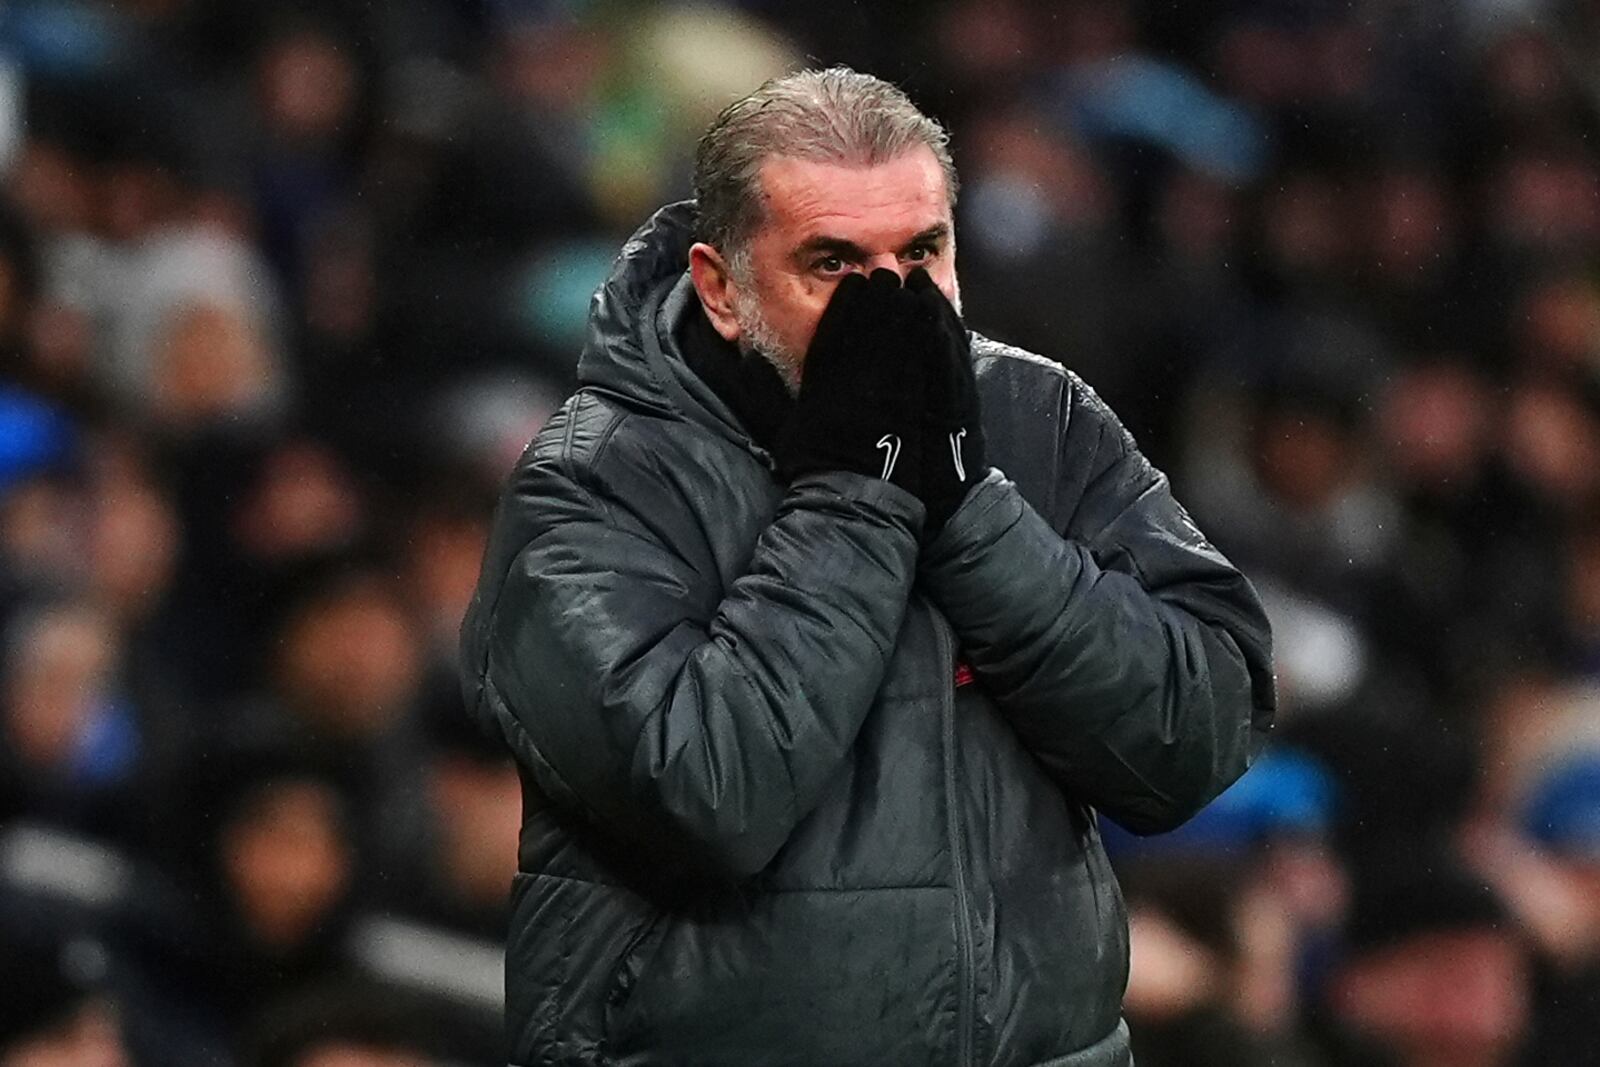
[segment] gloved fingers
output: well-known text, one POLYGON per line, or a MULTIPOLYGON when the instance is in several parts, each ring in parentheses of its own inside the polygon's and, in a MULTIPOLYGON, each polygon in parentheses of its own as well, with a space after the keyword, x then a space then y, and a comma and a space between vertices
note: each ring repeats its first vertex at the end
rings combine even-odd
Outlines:
POLYGON ((823 324, 849 317, 854 308, 858 307, 868 294, 868 281, 858 273, 848 274, 836 284, 819 320, 819 333, 823 324))
POLYGON ((903 316, 901 301, 905 296, 902 291, 899 277, 895 272, 881 268, 868 275, 853 271, 839 281, 819 320, 812 344, 813 349, 830 346, 844 346, 847 341, 859 343, 877 340, 874 336, 895 327, 903 316))
POLYGON ((904 288, 897 272, 880 267, 868 277, 868 296, 864 298, 862 321, 858 323, 864 347, 874 353, 878 374, 870 376, 879 390, 902 397, 914 392, 919 398, 926 375, 921 350, 915 339, 925 330, 925 312, 915 293, 904 288))
POLYGON ((914 295, 919 309, 921 319, 931 325, 937 327, 948 322, 947 316, 953 311, 937 284, 925 268, 918 267, 907 276, 905 283, 905 289, 914 295))
POLYGON ((946 299, 926 271, 920 268, 907 277, 907 288, 914 291, 918 310, 917 319, 923 340, 920 345, 920 360, 927 376, 927 411, 931 415, 945 422, 959 415, 965 402, 965 392, 962 376, 970 373, 970 359, 965 331, 946 299))
POLYGON ((965 336, 966 326, 962 319, 939 286, 922 267, 917 267, 906 279, 906 288, 913 291, 933 315, 949 330, 957 331, 965 336))
POLYGON ((831 302, 849 298, 852 294, 859 294, 867 284, 867 278, 858 272, 853 272, 846 275, 835 284, 834 292, 831 298, 831 302))
POLYGON ((868 283, 862 275, 852 273, 839 281, 817 322, 803 365, 801 383, 803 391, 808 385, 814 387, 834 370, 832 364, 842 361, 847 355, 844 343, 860 316, 859 311, 867 295, 868 283))
POLYGON ((906 276, 904 287, 932 304, 941 303, 946 305, 950 303, 925 267, 917 267, 906 276))
POLYGON ((931 337, 938 328, 940 322, 937 307, 938 289, 925 270, 919 268, 907 276, 905 288, 913 319, 925 336, 931 337))
POLYGON ((868 283, 879 296, 902 288, 900 276, 894 271, 881 267, 872 271, 868 279, 868 283))

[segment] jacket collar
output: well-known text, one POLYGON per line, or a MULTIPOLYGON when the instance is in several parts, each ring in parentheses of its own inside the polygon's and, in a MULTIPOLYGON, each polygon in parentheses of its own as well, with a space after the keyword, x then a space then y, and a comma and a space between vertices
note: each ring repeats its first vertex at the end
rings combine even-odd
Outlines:
POLYGON ((612 395, 633 409, 647 411, 664 418, 694 422, 752 450, 770 463, 766 450, 755 444, 726 404, 689 369, 677 342, 678 327, 686 313, 700 313, 687 271, 688 249, 693 242, 697 207, 691 199, 662 207, 625 242, 609 276, 592 298, 586 334, 577 369, 578 385, 612 395))

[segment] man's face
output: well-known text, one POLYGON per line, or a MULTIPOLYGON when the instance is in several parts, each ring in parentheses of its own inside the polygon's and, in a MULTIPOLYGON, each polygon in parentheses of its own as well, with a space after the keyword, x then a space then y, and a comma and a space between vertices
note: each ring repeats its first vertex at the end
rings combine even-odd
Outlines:
POLYGON ((953 222, 944 173, 931 148, 922 145, 888 162, 865 167, 782 158, 769 159, 760 169, 766 219, 749 244, 749 275, 732 279, 732 300, 740 347, 757 350, 775 362, 792 387, 798 383, 801 364, 820 317, 839 281, 848 274, 886 268, 904 276, 919 267, 925 268, 946 297, 959 309, 953 222))

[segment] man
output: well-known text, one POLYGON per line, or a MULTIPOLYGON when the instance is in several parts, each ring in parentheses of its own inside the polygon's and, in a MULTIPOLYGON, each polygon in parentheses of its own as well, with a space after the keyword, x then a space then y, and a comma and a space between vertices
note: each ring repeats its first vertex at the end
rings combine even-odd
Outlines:
POLYGON ((665 208, 627 243, 594 304, 576 393, 530 446, 506 487, 462 641, 469 707, 515 751, 525 783, 525 814, 506 966, 513 1063, 739 1065, 1128 1064, 1119 1003, 1127 971, 1126 918, 1096 830, 1096 809, 1142 833, 1175 827, 1244 771, 1270 722, 1273 704, 1267 624, 1247 583, 1198 533, 1102 402, 1059 364, 967 334, 958 317, 952 174, 944 132, 890 85, 845 69, 789 75, 726 109, 700 142, 695 203, 665 208))

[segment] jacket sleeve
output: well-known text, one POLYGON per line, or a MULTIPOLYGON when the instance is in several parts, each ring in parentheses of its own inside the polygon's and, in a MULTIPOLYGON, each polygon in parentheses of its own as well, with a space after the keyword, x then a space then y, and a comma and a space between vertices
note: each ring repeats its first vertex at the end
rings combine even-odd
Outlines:
POLYGON ((1077 496, 1062 509, 1068 517, 1061 531, 1051 527, 1000 472, 991 472, 942 531, 922 563, 923 580, 953 626, 972 667, 1023 741, 1062 786, 1136 833, 1163 832, 1181 824, 1244 773, 1266 737, 1275 709, 1269 627, 1256 595, 1244 577, 1205 539, 1170 493, 1166 477, 1146 461, 1110 410, 1075 377, 1068 380, 1073 392, 1057 468, 1061 491, 1077 496))
POLYGON ((747 570, 723 594, 717 576, 700 573, 658 536, 652 523, 558 468, 535 463, 503 505, 534 515, 524 547, 503 553, 511 561, 498 587, 486 579, 464 626, 464 653, 481 659, 482 685, 466 685, 478 716, 500 729, 541 791, 677 876, 739 879, 762 871, 813 806, 846 756, 883 679, 913 582, 921 508, 913 497, 887 484, 847 474, 827 474, 797 481, 757 543, 747 570))

